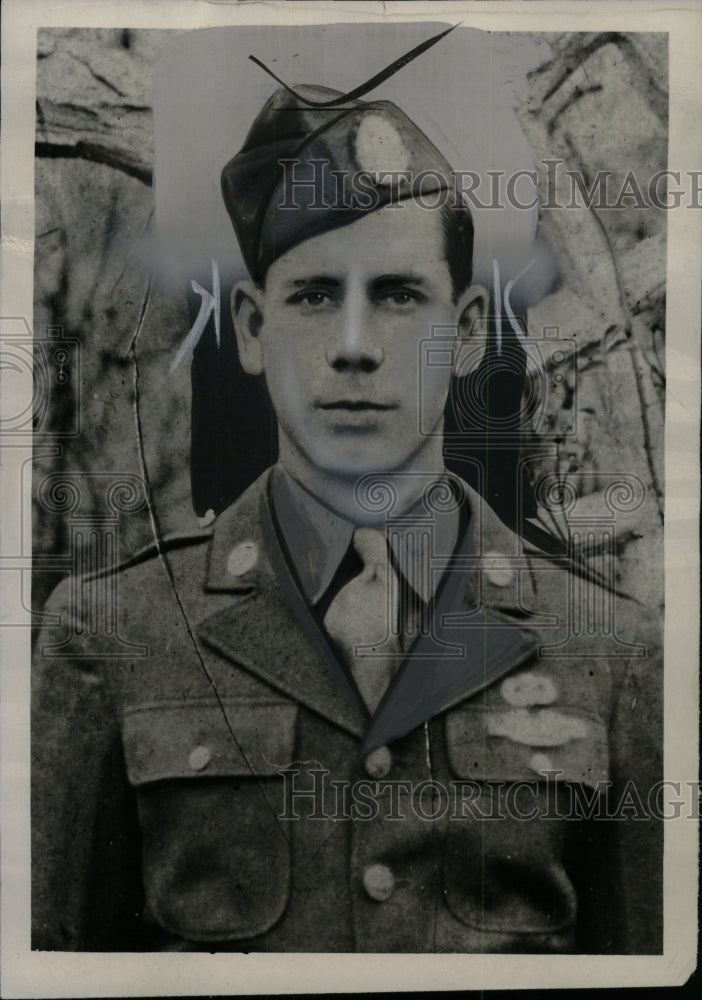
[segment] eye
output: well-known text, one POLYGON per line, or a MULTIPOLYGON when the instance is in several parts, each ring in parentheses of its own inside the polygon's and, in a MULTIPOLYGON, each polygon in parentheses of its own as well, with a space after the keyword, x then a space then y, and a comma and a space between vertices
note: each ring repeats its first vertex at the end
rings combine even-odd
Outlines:
POLYGON ((378 297, 381 303, 398 310, 404 310, 423 303, 427 301, 426 296, 416 290, 407 288, 398 288, 381 292, 378 297))
POLYGON ((335 299, 328 291, 317 289, 306 289, 298 292, 286 299, 286 304, 303 307, 307 311, 316 311, 336 305, 335 304, 335 299))

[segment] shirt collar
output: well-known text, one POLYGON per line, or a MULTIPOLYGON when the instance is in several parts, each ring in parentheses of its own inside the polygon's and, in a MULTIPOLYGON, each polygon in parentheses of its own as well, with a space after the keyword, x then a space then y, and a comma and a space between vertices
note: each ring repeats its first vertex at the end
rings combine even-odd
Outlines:
MULTIPOLYGON (((316 605, 328 590, 352 541, 355 525, 332 510, 295 480, 278 464, 275 469, 271 486, 273 506, 284 545, 305 597, 311 605, 316 605)), ((416 530, 427 518, 427 511, 421 499, 399 519, 393 518, 389 537, 397 566, 418 595, 427 603, 434 595, 441 576, 429 564, 425 533, 416 530)), ((457 505, 448 505, 449 509, 433 511, 433 554, 448 559, 453 552, 459 535, 459 511, 457 505)), ((446 483, 448 477, 444 474, 439 477, 439 483, 446 483)))

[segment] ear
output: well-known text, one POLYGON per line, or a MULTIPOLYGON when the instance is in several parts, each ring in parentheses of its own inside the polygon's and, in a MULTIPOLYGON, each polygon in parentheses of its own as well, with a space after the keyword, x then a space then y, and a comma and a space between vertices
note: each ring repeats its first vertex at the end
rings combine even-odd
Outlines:
POLYGON ((461 294, 456 306, 456 324, 458 339, 455 352, 454 375, 464 376, 477 367, 484 352, 489 294, 483 285, 472 285, 461 294))
POLYGON ((240 362, 245 372, 252 375, 261 375, 264 370, 263 355, 260 334, 263 323, 263 293, 252 281, 240 281, 232 289, 230 303, 240 362))

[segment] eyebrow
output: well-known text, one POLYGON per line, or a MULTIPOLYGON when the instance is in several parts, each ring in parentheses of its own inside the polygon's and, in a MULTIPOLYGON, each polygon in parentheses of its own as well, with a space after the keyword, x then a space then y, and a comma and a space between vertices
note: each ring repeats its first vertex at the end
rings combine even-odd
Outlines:
POLYGON ((392 274, 382 275, 372 280, 370 284, 373 289, 382 291, 387 288, 392 288, 400 286, 409 285, 422 286, 427 284, 426 279, 421 275, 409 272, 408 273, 392 274))
MULTIPOLYGON (((375 292, 410 285, 417 287, 426 286, 428 282, 423 275, 412 272, 392 273, 379 276, 370 280, 369 287, 375 292)), ((297 288, 322 285, 328 287, 339 288, 343 286, 343 280, 328 274, 317 274, 291 280, 288 286, 297 288)))
POLYGON ((307 277, 295 279, 289 283, 294 287, 302 287, 310 285, 326 285, 332 287, 340 287, 342 283, 339 279, 329 275, 314 275, 307 277))

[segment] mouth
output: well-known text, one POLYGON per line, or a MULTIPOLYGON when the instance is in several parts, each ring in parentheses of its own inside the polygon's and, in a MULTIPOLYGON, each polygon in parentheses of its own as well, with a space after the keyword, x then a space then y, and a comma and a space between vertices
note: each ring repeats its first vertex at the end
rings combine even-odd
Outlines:
POLYGON ((381 411, 397 410, 397 404, 382 404, 364 400, 337 400, 325 403, 319 402, 315 403, 315 408, 327 411, 356 412, 381 411))

